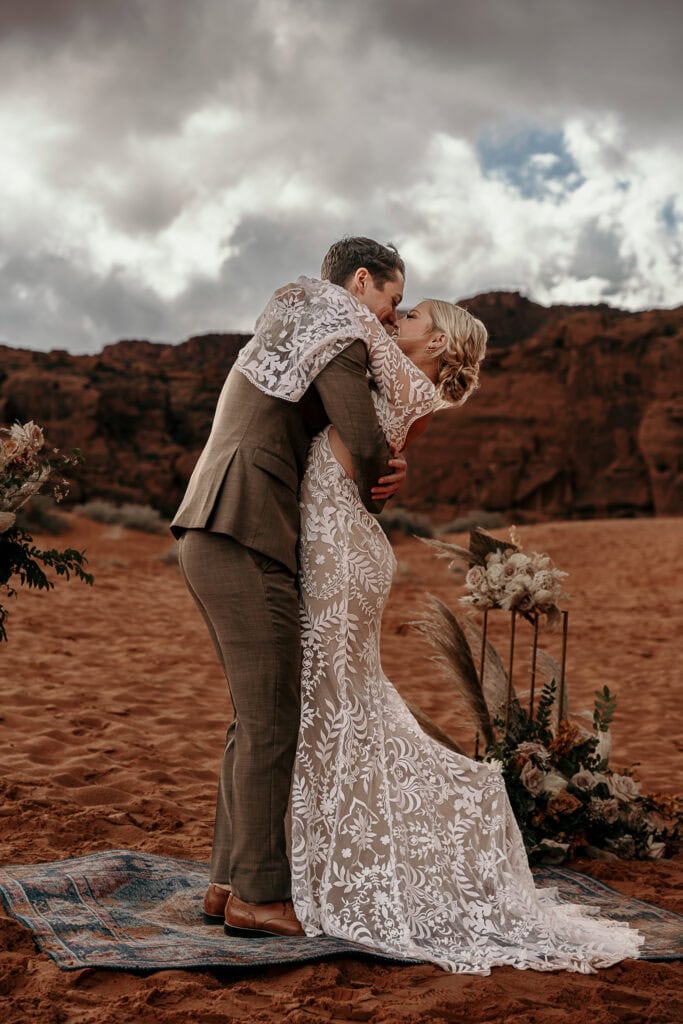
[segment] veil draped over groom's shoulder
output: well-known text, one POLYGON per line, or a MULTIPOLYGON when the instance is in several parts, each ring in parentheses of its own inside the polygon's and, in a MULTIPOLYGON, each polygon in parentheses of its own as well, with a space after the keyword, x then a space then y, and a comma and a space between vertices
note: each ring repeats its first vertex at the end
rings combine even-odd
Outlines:
POLYGON ((285 285, 274 293, 256 322, 254 336, 240 351, 235 365, 254 385, 271 396, 295 402, 299 400, 322 369, 354 341, 360 339, 368 343, 384 329, 373 313, 345 289, 328 281, 301 276, 293 283, 285 285))

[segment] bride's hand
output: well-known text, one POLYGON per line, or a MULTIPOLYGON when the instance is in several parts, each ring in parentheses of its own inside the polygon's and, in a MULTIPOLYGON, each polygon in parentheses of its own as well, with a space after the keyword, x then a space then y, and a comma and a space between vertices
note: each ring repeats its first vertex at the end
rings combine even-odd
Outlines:
POLYGON ((395 445, 392 445, 393 458, 389 460, 388 465, 394 469, 393 473, 380 478, 377 485, 373 487, 371 492, 373 500, 386 500, 396 494, 403 484, 406 478, 407 472, 407 462, 404 455, 398 452, 395 445))

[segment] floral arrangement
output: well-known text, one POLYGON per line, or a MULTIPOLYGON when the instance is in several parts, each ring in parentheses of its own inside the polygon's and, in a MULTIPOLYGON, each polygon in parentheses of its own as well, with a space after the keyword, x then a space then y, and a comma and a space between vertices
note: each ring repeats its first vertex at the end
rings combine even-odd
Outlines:
MULTIPOLYGON (((561 598, 561 581, 567 574, 556 569, 546 554, 523 555, 518 537, 513 527, 510 543, 498 540, 482 530, 471 531, 469 549, 441 541, 423 541, 436 549, 438 557, 463 559, 470 566, 465 585, 469 592, 459 602, 485 612, 482 630, 471 616, 461 625, 453 611, 432 595, 427 616, 413 624, 437 650, 434 660, 455 684, 455 695, 478 731, 474 759, 500 762, 510 800, 531 861, 560 862, 581 852, 594 856, 656 859, 679 851, 683 834, 683 812, 678 798, 641 793, 635 765, 619 773, 608 767, 611 745, 609 727, 617 701, 606 686, 596 694, 591 731, 571 720, 564 670, 564 634, 562 668, 545 652, 540 657, 540 669, 545 676, 537 706, 533 708, 533 682, 529 710, 525 709, 512 686, 512 677, 486 634, 486 616, 492 607, 519 613, 534 623, 534 660, 539 617, 543 613, 549 625, 562 616, 556 602, 561 598), (483 737, 485 749, 481 758, 478 751, 478 735, 483 737), (479 670, 475 662, 474 649, 482 656, 479 670)), ((447 746, 465 755, 465 751, 422 715, 422 725, 447 746)))
MULTIPOLYGON (((0 428, 0 455, 0 593, 3 589, 9 597, 17 595, 11 581, 16 577, 21 584, 40 589, 50 589, 54 586, 38 563, 54 569, 57 574, 69 578, 71 574, 92 585, 93 577, 82 568, 88 562, 83 553, 70 549, 61 552, 54 550, 42 551, 33 545, 33 538, 17 524, 16 512, 46 485, 50 485, 53 497, 59 503, 68 492, 68 481, 58 474, 64 467, 81 463, 83 459, 80 451, 74 450, 68 455, 52 450, 52 457, 46 457, 43 453, 45 443, 43 429, 32 421, 25 424, 15 423, 11 428, 0 428)), ((6 626, 7 610, 0 603, 0 641, 7 640, 6 626)))
MULTIPOLYGON (((554 621, 558 614, 558 603, 562 596, 562 579, 569 574, 556 568, 548 556, 534 552, 530 555, 524 554, 519 543, 513 547, 508 546, 486 553, 482 563, 473 565, 467 573, 465 583, 469 595, 462 597, 461 602, 482 609, 498 608, 510 611, 515 610, 528 615, 536 612, 546 615, 549 621, 554 621)), ((516 537, 513 527, 512 536, 516 537)))
POLYGON ((555 683, 552 679, 543 689, 535 714, 531 717, 518 703, 513 725, 486 749, 483 760, 501 762, 509 797, 531 861, 559 862, 579 854, 644 859, 655 859, 674 854, 680 847, 683 822, 683 810, 677 797, 642 794, 634 765, 620 773, 609 768, 609 724, 617 701, 606 686, 596 693, 592 732, 564 719, 554 730, 551 726, 552 710, 555 700, 555 683))
POLYGON ((547 625, 554 625, 559 619, 558 601, 564 596, 561 582, 568 574, 556 568, 548 555, 537 553, 525 554, 515 526, 509 532, 510 542, 498 540, 482 529, 471 530, 469 549, 438 541, 430 541, 441 557, 458 556, 470 566, 465 578, 465 586, 469 593, 460 598, 460 602, 480 610, 497 609, 519 612, 531 620, 535 614, 546 616, 547 625))
MULTIPOLYGON (((0 428, 0 434, 5 434, 5 438, 0 437, 0 533, 4 533, 14 525, 16 512, 53 477, 58 468, 83 461, 80 453, 75 451, 70 455, 61 455, 56 448, 52 453, 61 457, 57 460, 46 459, 41 453, 45 443, 43 428, 30 421, 23 425, 16 423, 11 428, 0 428)), ((53 483, 53 496, 58 503, 68 492, 68 481, 62 478, 59 482, 53 483)))

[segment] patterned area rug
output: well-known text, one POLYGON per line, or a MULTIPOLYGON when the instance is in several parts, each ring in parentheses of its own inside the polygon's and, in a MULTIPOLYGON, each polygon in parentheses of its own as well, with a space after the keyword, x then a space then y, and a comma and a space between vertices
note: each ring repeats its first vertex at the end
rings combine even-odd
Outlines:
MULTIPOLYGON (((202 913, 202 899, 208 876, 208 866, 194 862, 119 849, 55 862, 0 867, 0 893, 9 914, 32 931, 39 946, 64 970, 94 967, 144 971, 148 970, 207 967, 215 968, 240 967, 310 961, 343 954, 368 955, 395 962, 393 958, 335 938, 262 938, 240 939, 226 936, 220 924, 207 924, 202 913)), ((640 958, 651 960, 683 959, 683 917, 650 904, 625 897, 590 877, 564 868, 546 867, 533 869, 538 886, 557 886, 561 898, 568 901, 599 906, 604 915, 631 923, 647 937, 640 958)))

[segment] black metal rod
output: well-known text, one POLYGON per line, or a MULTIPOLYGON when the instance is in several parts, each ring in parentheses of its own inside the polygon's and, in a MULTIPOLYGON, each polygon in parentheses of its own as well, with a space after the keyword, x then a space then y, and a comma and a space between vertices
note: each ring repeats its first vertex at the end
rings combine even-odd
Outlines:
MULTIPOLYGON (((484 617, 483 622, 481 644, 480 665, 479 680, 483 695, 486 648, 488 612, 488 609, 484 609, 484 617)), ((477 729, 475 739, 475 743, 474 758, 477 759, 479 752, 479 732, 477 729)))
POLYGON ((558 703, 558 726, 562 718, 562 711, 564 703, 566 666, 567 641, 568 623, 568 611, 562 611, 563 621, 562 651, 561 660, 561 672, 558 703))
POLYGON ((483 692, 484 681, 485 661, 486 649, 487 631, 488 609, 485 609, 482 631, 479 681, 483 692))
POLYGON ((505 732, 507 733, 509 722, 510 708, 512 696, 513 663, 514 657, 515 630, 516 622, 516 611, 512 609, 511 616, 511 627, 510 646, 509 659, 508 684, 506 701, 505 724, 505 732))
POLYGON ((530 688, 530 697, 529 716, 533 719, 534 698, 536 673, 538 641, 539 623, 539 613, 536 612, 534 618, 534 628, 533 641, 530 688))

